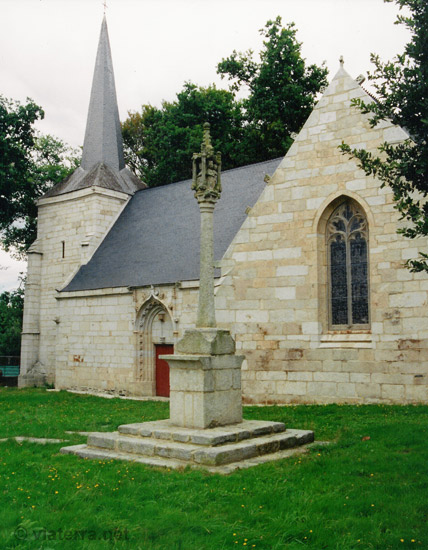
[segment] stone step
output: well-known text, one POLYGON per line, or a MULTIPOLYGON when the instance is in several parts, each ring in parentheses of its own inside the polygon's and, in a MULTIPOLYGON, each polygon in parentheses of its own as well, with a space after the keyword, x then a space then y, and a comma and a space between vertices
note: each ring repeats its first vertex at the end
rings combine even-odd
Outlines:
POLYGON ((169 419, 160 421, 129 424, 119 426, 118 430, 120 434, 149 438, 174 441, 182 443, 189 443, 197 445, 212 446, 217 446, 271 434, 280 433, 285 432, 286 428, 284 423, 276 422, 249 420, 245 420, 238 424, 208 429, 191 429, 174 426, 169 419))
POLYGON ((142 456, 131 453, 119 452, 106 449, 89 447, 85 444, 61 448, 61 453, 66 454, 73 454, 85 459, 106 460, 120 460, 133 462, 155 467, 173 469, 182 469, 189 467, 192 469, 201 469, 208 472, 226 475, 238 469, 244 469, 268 462, 288 458, 292 456, 307 452, 308 445, 304 444, 300 446, 271 453, 227 464, 212 466, 168 458, 163 458, 156 456, 142 456))
POLYGON ((109 451, 129 453, 144 456, 154 456, 185 461, 191 463, 213 466, 223 465, 259 456, 302 445, 313 441, 313 431, 288 430, 282 433, 265 435, 212 447, 198 445, 191 443, 145 437, 137 437, 125 435, 118 432, 108 433, 91 433, 88 437, 88 447, 94 449, 103 449, 109 451))
POLYGON ((202 468, 212 472, 229 473, 237 468, 253 466, 259 463, 282 458, 314 440, 314 432, 306 430, 285 429, 284 423, 259 421, 245 421, 232 425, 207 429, 192 429, 182 428, 172 425, 169 420, 122 425, 116 432, 105 433, 97 432, 88 434, 87 444, 61 448, 62 453, 72 453, 84 458, 128 460, 155 466, 173 468, 202 468))

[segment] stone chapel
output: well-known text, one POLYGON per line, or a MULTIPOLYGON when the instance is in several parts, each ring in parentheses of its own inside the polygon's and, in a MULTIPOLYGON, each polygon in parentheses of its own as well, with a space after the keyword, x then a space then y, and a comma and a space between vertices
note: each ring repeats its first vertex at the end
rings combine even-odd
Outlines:
MULTIPOLYGON (((386 121, 371 129, 367 116, 351 106, 351 98, 370 99, 362 87, 341 66, 304 125, 285 157, 222 172, 223 193, 214 213, 215 299, 217 325, 231 330, 239 353, 246 356, 242 368, 242 394, 246 403, 285 403, 370 402, 428 403, 428 274, 412 274, 403 266, 406 259, 415 257, 418 250, 428 252, 428 240, 409 241, 396 233, 400 223, 391 191, 359 169, 355 161, 341 154, 338 147, 342 142, 373 151, 384 141, 399 143, 409 135, 386 121)), ((149 189, 125 167, 107 24, 103 20, 93 80, 81 166, 63 182, 54 187, 38 201, 38 237, 29 250, 22 339, 20 386, 53 383, 56 388, 106 391, 123 395, 168 396, 168 365, 158 357, 172 352, 184 330, 195 326, 199 275, 199 213, 189 180, 149 189)))

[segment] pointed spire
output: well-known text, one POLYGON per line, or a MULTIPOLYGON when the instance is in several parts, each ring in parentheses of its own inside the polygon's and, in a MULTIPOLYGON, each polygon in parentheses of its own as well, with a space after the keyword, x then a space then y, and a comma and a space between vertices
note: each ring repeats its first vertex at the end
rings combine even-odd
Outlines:
POLYGON ((101 28, 91 93, 81 165, 84 170, 89 170, 96 164, 101 162, 116 170, 122 170, 125 166, 123 152, 123 144, 117 102, 111 53, 106 20, 104 16, 101 28))

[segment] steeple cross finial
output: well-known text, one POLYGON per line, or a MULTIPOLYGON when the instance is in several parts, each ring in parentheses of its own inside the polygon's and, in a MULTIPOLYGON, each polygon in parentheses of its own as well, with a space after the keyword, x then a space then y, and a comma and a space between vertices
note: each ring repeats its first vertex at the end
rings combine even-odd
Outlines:
POLYGON ((107 4, 107 0, 104 0, 102 4, 103 4, 104 11, 104 15, 106 14, 107 4))

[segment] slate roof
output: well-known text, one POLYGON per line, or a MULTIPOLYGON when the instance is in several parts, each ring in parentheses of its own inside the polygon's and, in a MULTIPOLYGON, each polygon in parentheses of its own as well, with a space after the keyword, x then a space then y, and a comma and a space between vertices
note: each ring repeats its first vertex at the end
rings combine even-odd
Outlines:
POLYGON ((127 167, 119 171, 113 169, 104 163, 100 162, 92 167, 89 171, 84 170, 80 167, 78 168, 64 180, 57 184, 43 195, 43 198, 47 198, 73 192, 79 190, 96 186, 115 191, 124 192, 130 195, 134 194, 138 190, 146 187, 127 167))
MULTIPOLYGON (((199 254, 200 220, 199 208, 191 189, 191 179, 163 186, 140 190, 134 195, 89 262, 81 267, 75 276, 62 291, 75 291, 117 287, 156 285, 199 279, 199 254)), ((266 174, 272 175, 280 163, 281 158, 222 172, 222 194, 214 212, 214 260, 220 260, 240 228, 247 216, 246 209, 254 205, 266 185, 264 178, 266 174)))

